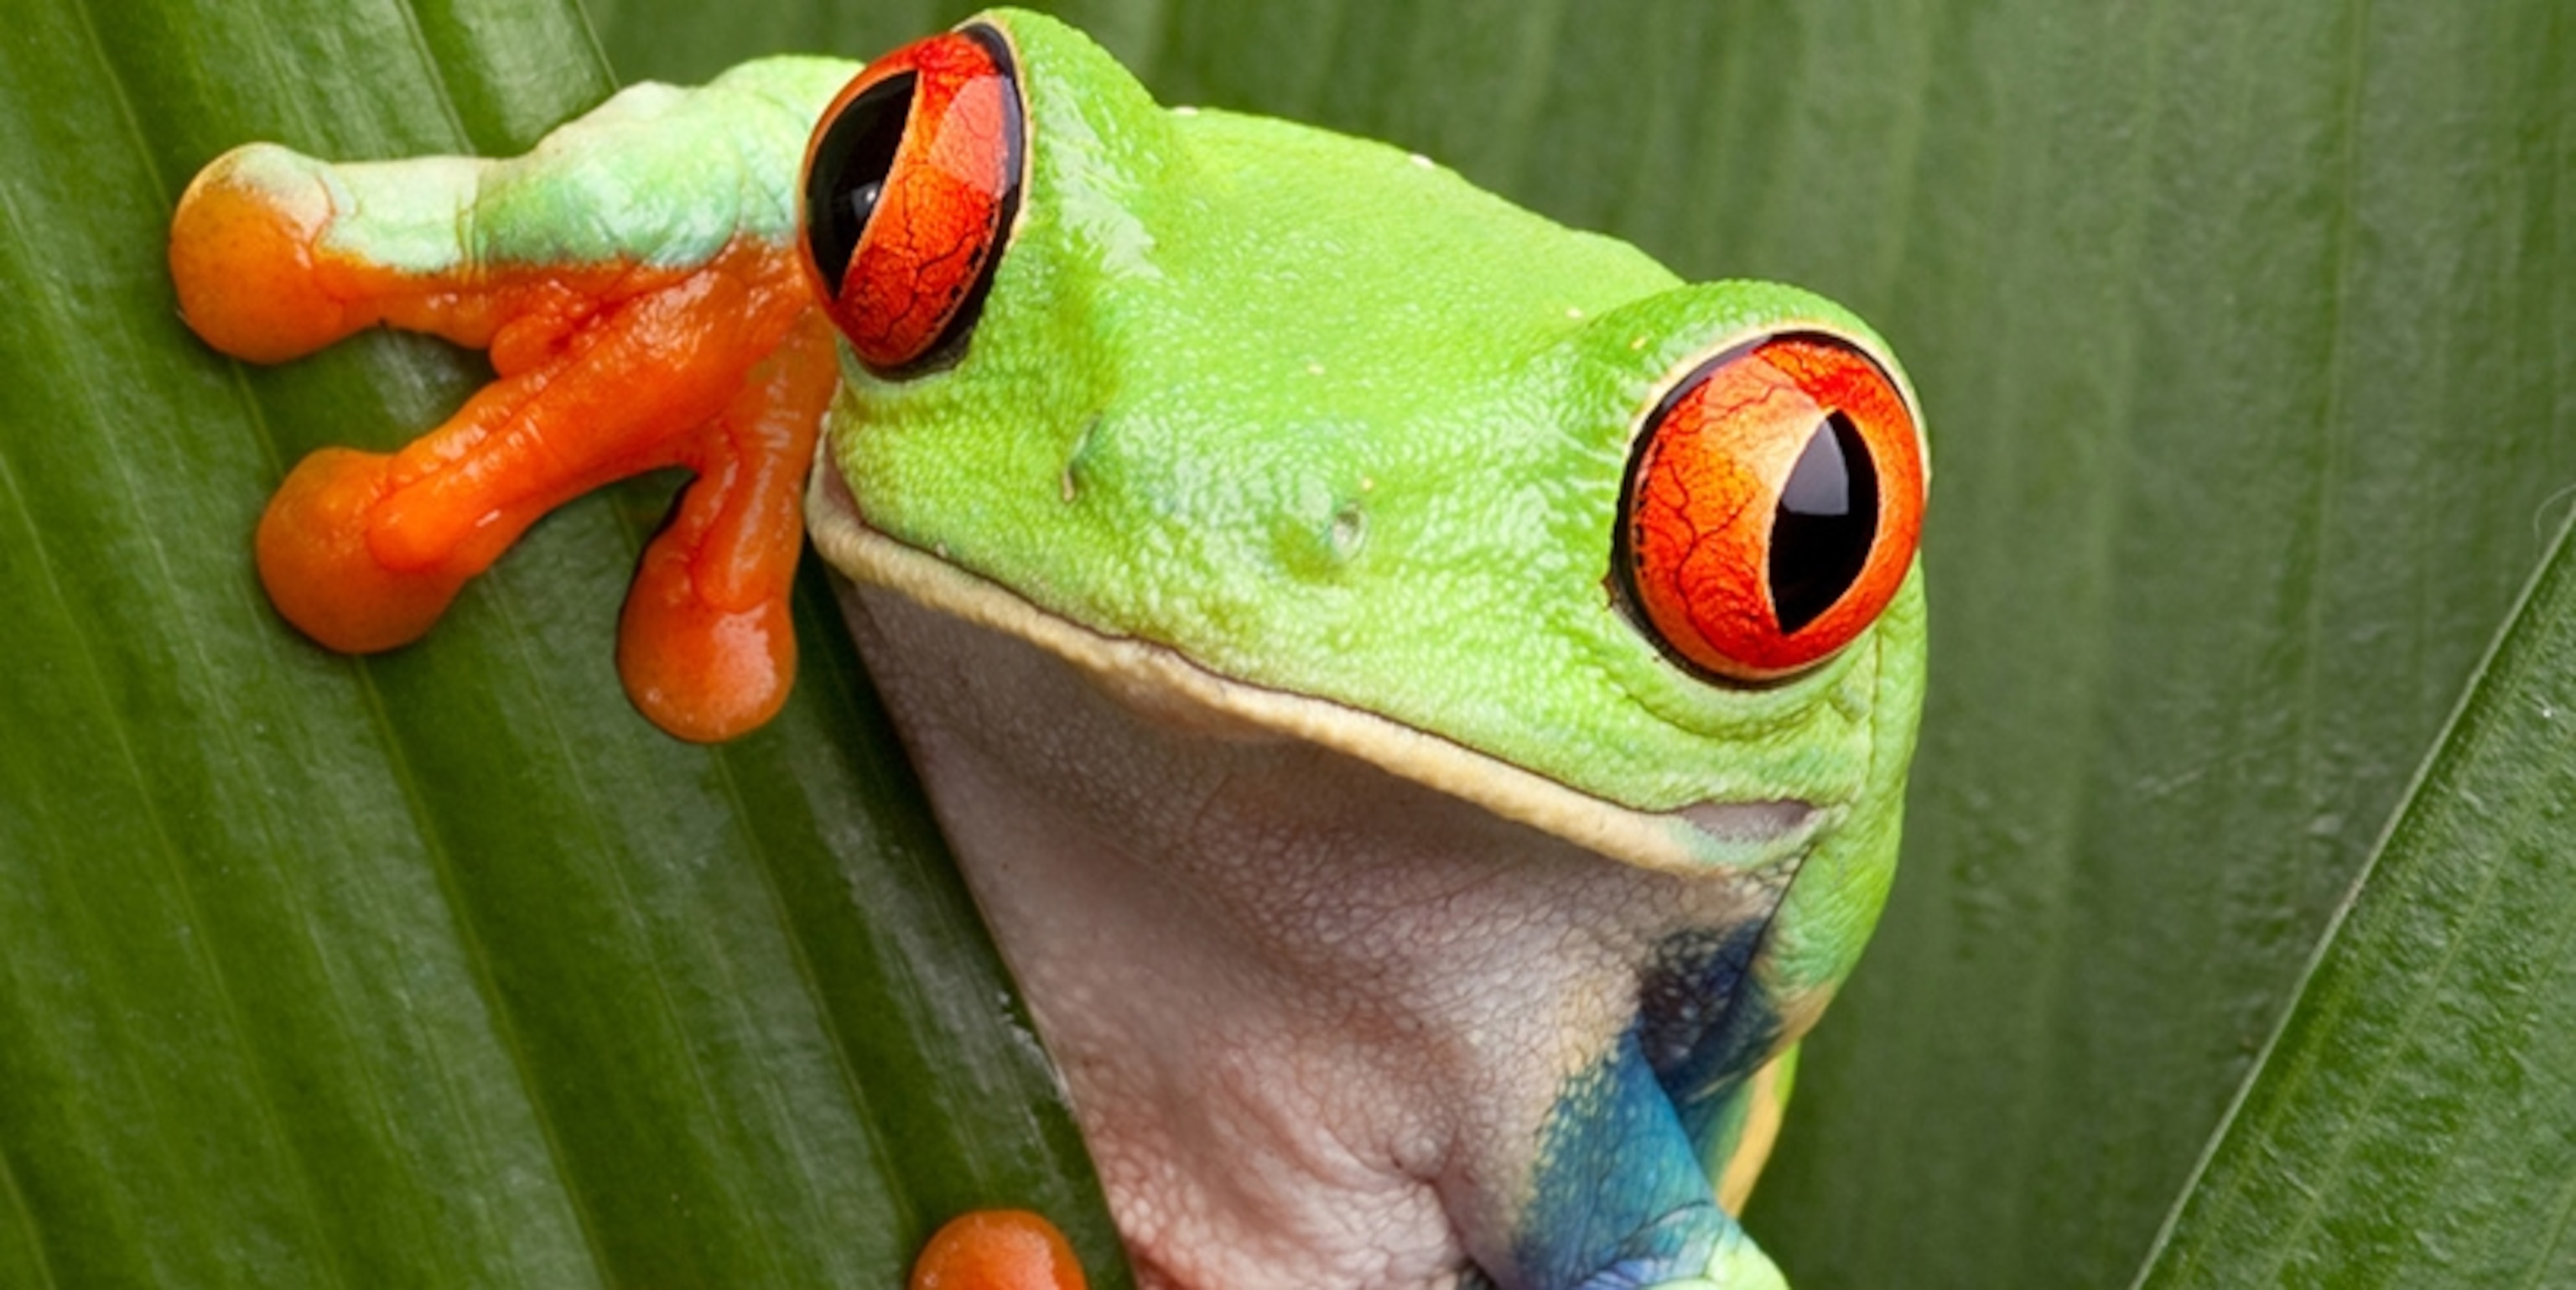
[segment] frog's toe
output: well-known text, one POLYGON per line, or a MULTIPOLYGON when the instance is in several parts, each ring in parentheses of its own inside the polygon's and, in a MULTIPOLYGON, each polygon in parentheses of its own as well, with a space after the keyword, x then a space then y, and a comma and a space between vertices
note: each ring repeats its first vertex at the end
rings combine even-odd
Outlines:
POLYGON ((810 312, 797 320, 774 352, 754 365, 721 414, 683 438, 673 458, 697 471, 670 520, 644 553, 621 615, 617 665, 630 698, 646 717, 675 737, 698 742, 730 740, 765 723, 786 700, 797 659, 789 601, 802 546, 801 487, 837 376, 829 330, 810 312))
POLYGON ((658 540, 647 550, 621 613, 617 661, 621 680, 632 702, 654 724, 677 738, 702 743, 726 741, 763 725, 785 702, 795 674, 796 650, 789 604, 784 590, 737 609, 715 603, 699 592, 690 550, 678 543, 658 540))
POLYGON ((184 318, 215 348, 252 361, 277 362, 318 350, 368 324, 373 318, 331 292, 317 246, 335 211, 325 164, 274 144, 256 143, 233 149, 203 168, 182 196, 171 227, 170 264, 184 318))
POLYGON ((391 456, 327 447, 308 456, 289 473, 263 514, 255 539, 258 570, 274 605, 297 628, 328 648, 351 653, 377 652, 409 643, 427 633, 473 571, 437 563, 405 570, 382 563, 370 540, 370 518, 393 489, 391 456))
POLYGON ((909 1283, 910 1290, 1085 1290, 1087 1283, 1067 1240, 1049 1221, 1026 1211, 974 1211, 954 1219, 936 1233, 915 1264, 909 1283))

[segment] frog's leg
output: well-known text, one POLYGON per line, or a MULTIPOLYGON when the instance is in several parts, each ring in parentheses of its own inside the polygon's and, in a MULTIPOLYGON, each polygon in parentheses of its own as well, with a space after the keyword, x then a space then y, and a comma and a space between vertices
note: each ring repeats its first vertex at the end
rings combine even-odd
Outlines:
POLYGON ((1569 1082, 1541 1136, 1529 1204, 1512 1243, 1513 1283, 1548 1290, 1784 1290, 1785 1279, 1720 1203, 1696 1142, 1632 1031, 1586 1074, 1569 1082))
POLYGON ((1522 1210, 1513 1221, 1508 1284, 1551 1290, 1753 1290, 1786 1286, 1783 1277, 1734 1219, 1775 1133, 1794 1047, 1786 1015, 1813 1015, 1800 996, 1781 994, 1766 968, 1771 919, 1673 933, 1658 944, 1639 977, 1635 1016, 1606 1052, 1561 1086, 1541 1126, 1522 1210))
POLYGON ((256 539, 262 578, 283 614, 322 644, 354 652, 388 649, 423 635, 462 587, 550 508, 618 478, 672 465, 697 473, 670 523, 648 548, 621 621, 619 661, 629 694, 652 720, 685 739, 722 739, 759 725, 783 702, 795 661, 786 600, 801 542, 800 489, 837 372, 829 330, 811 306, 794 245, 795 175, 811 118, 854 68, 828 59, 748 63, 698 91, 639 85, 550 136, 526 157, 497 161, 455 158, 331 165, 267 144, 235 149, 197 176, 174 218, 171 259, 185 317, 215 347, 259 362, 289 359, 381 322, 489 350, 497 378, 443 426, 393 455, 326 448, 297 465, 271 502, 256 539))
POLYGON ((1764 1066, 1744 1085, 1719 1127, 1720 1131, 1702 1139, 1702 1158, 1715 1182, 1720 1205, 1732 1214, 1741 1214, 1776 1141, 1794 1081, 1799 1049, 1794 1044, 1764 1066))
POLYGON ((1676 1110, 1724 1209, 1740 1214, 1775 1140, 1795 1067, 1797 1049, 1784 1021, 1783 1006, 1811 1019, 1822 1005, 1804 997, 1783 997, 1760 964, 1770 928, 1768 921, 1728 929, 1684 932, 1666 939, 1641 981, 1638 1024, 1641 1049, 1676 1110))

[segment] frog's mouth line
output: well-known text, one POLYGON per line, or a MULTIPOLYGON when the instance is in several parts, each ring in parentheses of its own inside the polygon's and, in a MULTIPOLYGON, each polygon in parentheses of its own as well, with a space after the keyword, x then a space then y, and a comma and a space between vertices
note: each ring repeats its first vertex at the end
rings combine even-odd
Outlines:
POLYGON ((1149 694, 1162 706, 1185 704, 1220 725, 1230 722, 1318 744, 1597 852, 1645 868, 1688 876, 1730 871, 1785 883, 1825 822, 1828 809, 1801 800, 1702 801, 1668 812, 1644 811, 1594 796, 1452 741, 1336 701, 1234 680, 1208 670, 1174 648, 1141 638, 1108 635, 1049 612, 1010 589, 871 527, 826 453, 820 453, 808 487, 807 527, 824 559, 843 576, 900 592, 927 607, 1040 646, 1079 668, 1114 694, 1149 694))

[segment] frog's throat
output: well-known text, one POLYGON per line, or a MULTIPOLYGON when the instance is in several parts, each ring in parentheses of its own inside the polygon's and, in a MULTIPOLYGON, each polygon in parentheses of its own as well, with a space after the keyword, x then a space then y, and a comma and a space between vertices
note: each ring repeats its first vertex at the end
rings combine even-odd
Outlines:
POLYGON ((1199 665, 1174 648, 1140 638, 1104 634, 1047 611, 1011 590, 868 526, 826 452, 813 472, 806 505, 809 531, 825 560, 846 576, 901 592, 927 607, 1030 642, 1070 662, 1113 695, 1143 700, 1164 713, 1203 720, 1212 729, 1249 727, 1318 744, 1612 858, 1645 868, 1692 877, 1730 871, 1785 883, 1824 822, 1826 811, 1800 801, 1699 802, 1671 812, 1644 811, 1594 796, 1422 730, 1334 701, 1229 679, 1199 665))

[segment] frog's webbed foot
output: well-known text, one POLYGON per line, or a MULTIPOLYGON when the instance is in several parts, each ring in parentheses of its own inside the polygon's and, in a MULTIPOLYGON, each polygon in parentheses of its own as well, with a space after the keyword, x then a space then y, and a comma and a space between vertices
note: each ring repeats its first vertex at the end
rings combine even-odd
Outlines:
MULTIPOLYGON (((1625 1259, 1573 1285, 1573 1290, 1790 1290, 1784 1274, 1732 1219, 1720 1212, 1702 1215, 1675 1215, 1678 1219, 1705 1224, 1708 1229, 1687 1242, 1693 1247, 1686 1264, 1665 1257, 1625 1259)), ((1460 1279, 1457 1290, 1494 1290, 1495 1281, 1481 1269, 1470 1268, 1460 1279)))
POLYGON ((1788 1282, 1777 1266, 1732 1219, 1723 1219, 1723 1230, 1714 1236, 1702 1265, 1677 1277, 1637 1281, 1607 1275, 1599 1283, 1603 1289, 1636 1285, 1645 1290, 1789 1290, 1788 1282))
POLYGON ((1649 1254, 1632 1255, 1576 1284, 1575 1290, 1790 1290, 1784 1274, 1732 1217, 1712 1206, 1669 1214, 1662 1237, 1672 1248, 1649 1254))
POLYGON ((436 430, 391 455, 327 448, 298 463, 270 503, 255 541, 262 578, 281 613, 321 644, 355 653, 393 648, 424 635, 460 590, 549 509, 616 479, 672 465, 696 472, 671 521, 647 548, 620 622, 619 666, 630 696, 655 723, 684 739, 724 739, 758 726, 782 704, 795 667, 787 598, 801 543, 800 488, 838 374, 831 339, 796 262, 789 194, 805 125, 797 101, 829 94, 849 68, 807 60, 778 68, 782 82, 749 95, 637 87, 515 160, 432 159, 335 165, 256 143, 220 157, 192 182, 173 223, 171 261, 185 317, 212 346, 260 362, 297 357, 380 322, 488 349, 498 378, 436 430))

